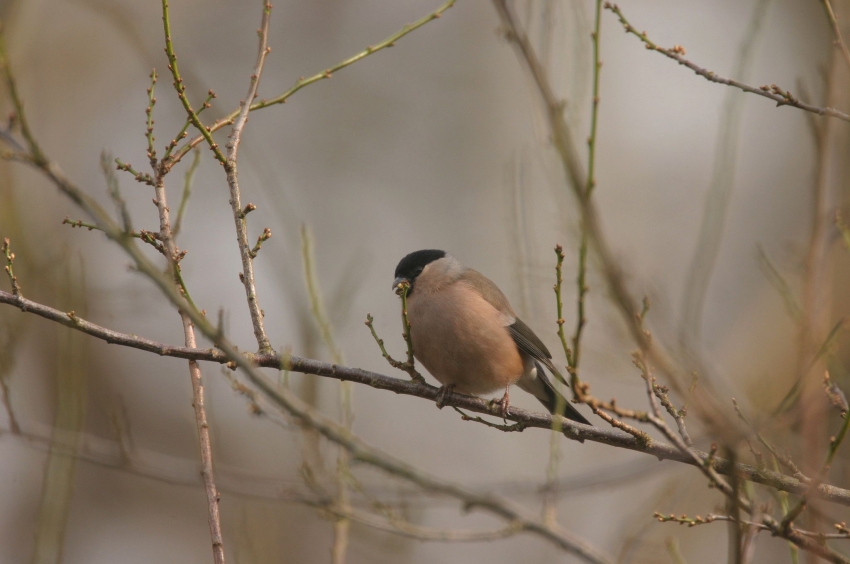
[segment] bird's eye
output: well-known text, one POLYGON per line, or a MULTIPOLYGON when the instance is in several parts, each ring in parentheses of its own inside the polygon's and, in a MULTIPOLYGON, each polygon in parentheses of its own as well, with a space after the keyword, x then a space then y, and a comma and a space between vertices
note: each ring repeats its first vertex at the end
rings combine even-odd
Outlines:
POLYGON ((424 267, 421 267, 421 266, 414 269, 414 275, 417 276, 423 272, 424 267))

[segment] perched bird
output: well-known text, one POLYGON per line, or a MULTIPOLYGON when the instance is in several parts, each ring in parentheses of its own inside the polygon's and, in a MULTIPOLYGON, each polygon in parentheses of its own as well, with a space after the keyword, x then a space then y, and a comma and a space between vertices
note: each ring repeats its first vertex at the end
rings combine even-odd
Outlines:
POLYGON ((516 316, 507 299, 493 282, 475 270, 466 267, 455 258, 441 250, 421 250, 406 255, 396 266, 393 288, 399 291, 404 282, 408 282, 407 309, 414 356, 442 385, 438 405, 454 390, 475 395, 506 390, 500 401, 504 414, 509 406, 509 387, 514 384, 534 396, 553 414, 559 402, 566 418, 585 424, 590 424, 570 403, 559 394, 544 372, 542 363, 558 380, 565 381, 552 362, 550 352, 528 326, 516 316))

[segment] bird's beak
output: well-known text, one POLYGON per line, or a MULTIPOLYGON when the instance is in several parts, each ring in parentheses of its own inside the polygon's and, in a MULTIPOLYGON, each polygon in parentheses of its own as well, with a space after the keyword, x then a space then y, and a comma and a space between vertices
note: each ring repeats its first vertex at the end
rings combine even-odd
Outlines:
POLYGON ((393 289, 397 294, 400 290, 400 285, 403 283, 408 283, 409 286, 409 281, 407 278, 403 277, 397 277, 396 279, 395 277, 392 287, 393 289))

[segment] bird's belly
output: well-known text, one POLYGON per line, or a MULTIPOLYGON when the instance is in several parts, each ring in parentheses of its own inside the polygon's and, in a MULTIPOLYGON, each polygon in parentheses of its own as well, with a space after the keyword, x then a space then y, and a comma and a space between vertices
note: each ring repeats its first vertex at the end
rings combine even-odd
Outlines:
POLYGON ((486 394, 506 387, 516 382, 523 374, 523 363, 518 350, 504 322, 504 316, 476 294, 443 291, 436 295, 431 295, 421 301, 412 296, 408 304, 409 319, 411 326, 411 336, 415 357, 442 385, 454 385, 457 391, 472 394, 486 394))

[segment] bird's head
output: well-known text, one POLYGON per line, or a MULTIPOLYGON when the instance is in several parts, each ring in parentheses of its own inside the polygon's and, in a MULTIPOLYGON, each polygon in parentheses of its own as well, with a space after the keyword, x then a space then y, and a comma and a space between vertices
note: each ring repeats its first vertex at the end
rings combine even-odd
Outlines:
POLYGON ((426 267, 433 262, 444 258, 448 255, 442 250, 427 249, 413 252, 405 256, 398 264, 395 270, 395 277, 393 283, 393 289, 400 294, 403 283, 407 283, 409 288, 407 293, 409 297, 413 292, 416 280, 426 267))

